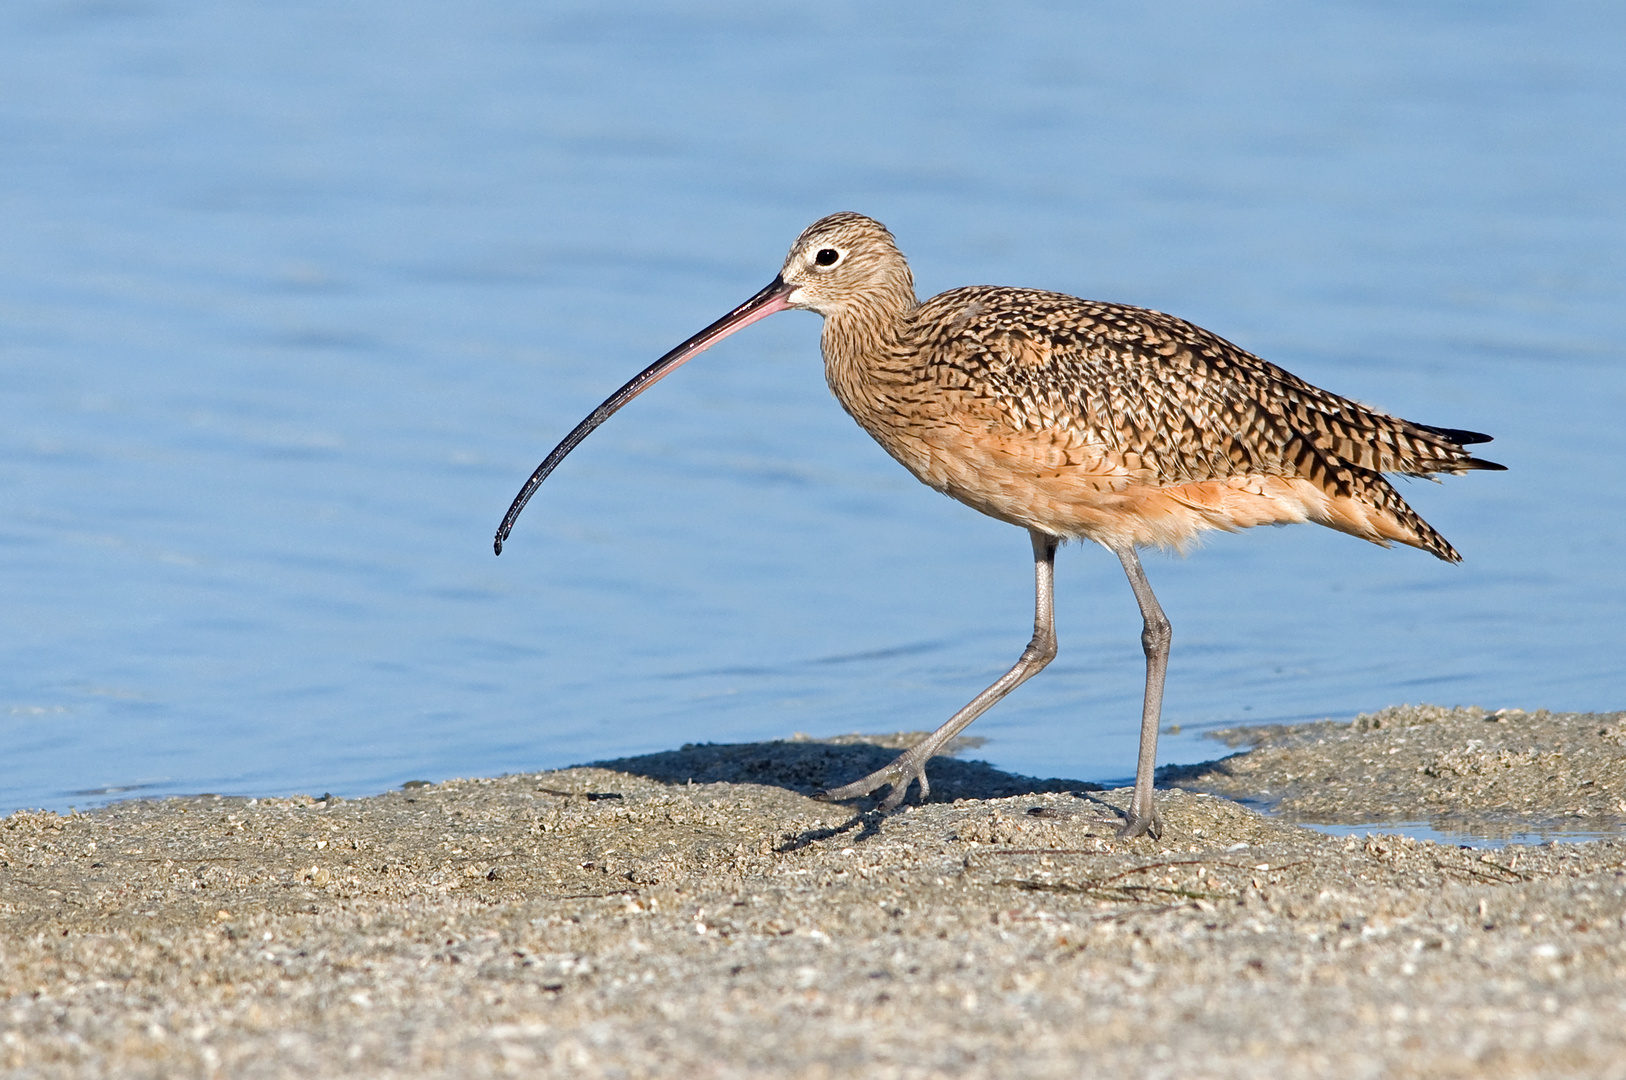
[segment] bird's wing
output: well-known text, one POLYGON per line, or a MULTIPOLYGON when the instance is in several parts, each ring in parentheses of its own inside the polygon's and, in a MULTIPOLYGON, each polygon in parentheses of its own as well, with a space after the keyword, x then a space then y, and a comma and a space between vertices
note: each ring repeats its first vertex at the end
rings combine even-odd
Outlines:
POLYGON ((928 380, 978 388, 973 410, 980 422, 1015 433, 1066 430, 1112 457, 1132 459, 1137 473, 1166 485, 1244 475, 1305 477, 1333 490, 1363 482, 1359 474, 1397 473, 1422 476, 1496 466, 1469 456, 1460 443, 1484 439, 1475 433, 1417 425, 1323 390, 1191 323, 1159 312, 1036 290, 972 287, 936 296, 917 311, 916 320, 927 340, 921 354, 940 370, 926 373, 928 380))

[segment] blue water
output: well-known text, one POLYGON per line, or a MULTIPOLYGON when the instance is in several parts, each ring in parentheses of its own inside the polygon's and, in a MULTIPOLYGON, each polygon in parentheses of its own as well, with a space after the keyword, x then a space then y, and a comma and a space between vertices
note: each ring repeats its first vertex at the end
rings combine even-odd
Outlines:
POLYGON ((1399 836, 1459 847, 1497 849, 1516 844, 1531 845, 1563 843, 1582 843, 1609 838, 1615 834, 1607 832, 1538 828, 1516 831, 1504 836, 1485 836, 1437 829, 1426 822, 1396 822, 1332 825, 1299 822, 1294 824, 1331 836, 1360 838, 1399 836))
MULTIPOLYGON (((969 282, 1039 286, 1178 312, 1326 387, 1424 422, 1494 432, 1485 454, 1511 469, 1403 489, 1467 558, 1460 568, 1307 527, 1217 537, 1192 558, 1147 558, 1175 634, 1161 761, 1195 761, 1224 752, 1194 734, 1226 723, 1340 717, 1406 700, 1575 710, 1626 708, 1626 364, 1626 7, 1597 4, 901 4, 280 2, 10 0, 0 23, 0 808, 85 806, 130 793, 371 793, 405 781, 531 769, 709 741, 933 727, 1016 657, 1031 627, 1028 540, 914 483, 841 412, 822 385, 815 315, 782 314, 723 343, 610 421, 543 488, 499 560, 489 540, 510 498, 557 438, 635 370, 766 283, 802 226, 833 209, 861 209, 892 226, 926 294, 969 282)), ((1137 611, 1114 558, 1097 548, 1066 548, 1057 566, 1061 659, 973 728, 989 761, 1022 772, 1111 780, 1131 772, 1142 675, 1137 611)))

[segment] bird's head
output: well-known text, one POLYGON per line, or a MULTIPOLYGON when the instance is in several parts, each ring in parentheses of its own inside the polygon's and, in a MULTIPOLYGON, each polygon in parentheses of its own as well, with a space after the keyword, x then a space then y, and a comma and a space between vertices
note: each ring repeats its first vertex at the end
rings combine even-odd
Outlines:
POLYGON ((861 308, 913 308, 915 297, 912 275, 890 232, 879 222, 858 213, 842 212, 824 217, 809 226, 793 244, 779 276, 790 289, 786 296, 788 306, 814 311, 825 316, 843 315, 861 308))

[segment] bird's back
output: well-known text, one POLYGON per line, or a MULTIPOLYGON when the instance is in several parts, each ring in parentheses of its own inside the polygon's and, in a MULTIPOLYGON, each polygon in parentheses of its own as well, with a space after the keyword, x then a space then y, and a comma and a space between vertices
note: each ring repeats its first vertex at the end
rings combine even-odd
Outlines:
POLYGON ((1473 457, 1463 447, 1486 437, 1408 422, 1329 393, 1195 325, 1159 312, 1037 290, 969 286, 943 293, 919 305, 903 319, 899 340, 843 373, 839 357, 830 357, 832 386, 855 417, 920 479, 994 516, 1059 535, 1125 543, 1182 547, 1205 529, 1313 520, 1378 543, 1401 541, 1455 562, 1460 556, 1415 513, 1380 474, 1430 475, 1500 467, 1473 457))

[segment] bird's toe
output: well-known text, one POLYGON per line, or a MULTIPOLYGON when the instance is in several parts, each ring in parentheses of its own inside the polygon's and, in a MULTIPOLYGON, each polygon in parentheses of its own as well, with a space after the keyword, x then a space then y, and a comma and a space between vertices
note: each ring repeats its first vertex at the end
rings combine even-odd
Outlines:
POLYGON ((897 809, 903 802, 907 794, 909 783, 906 779, 892 782, 890 791, 884 800, 879 804, 878 808, 883 814, 897 809))
POLYGON ((1160 839, 1163 833, 1163 822, 1154 808, 1150 813, 1141 815, 1131 814, 1127 815, 1127 821, 1116 834, 1118 839, 1128 839, 1146 835, 1153 839, 1160 839))
POLYGON ((894 762, 889 766, 849 784, 818 793, 814 798, 829 802, 845 802, 865 797, 884 787, 891 788, 876 808, 882 812, 890 812, 902 805, 912 784, 919 781, 922 802, 929 796, 929 785, 923 768, 894 762))

